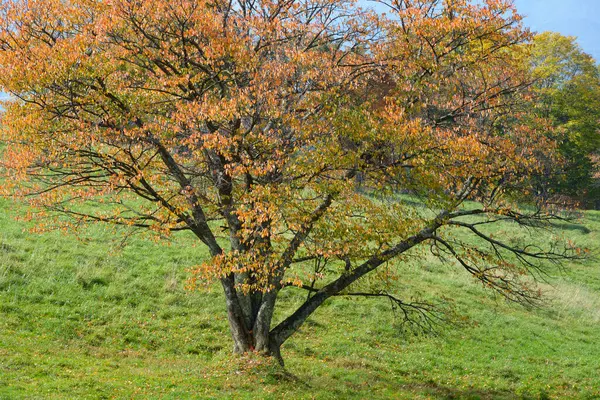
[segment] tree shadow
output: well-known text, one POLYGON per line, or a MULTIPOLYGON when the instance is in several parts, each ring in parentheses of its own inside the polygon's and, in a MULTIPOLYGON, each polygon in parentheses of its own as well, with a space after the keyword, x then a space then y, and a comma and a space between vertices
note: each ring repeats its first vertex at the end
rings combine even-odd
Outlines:
POLYGON ((584 225, 575 223, 561 222, 563 223, 554 223, 553 226, 558 229, 560 230, 573 231, 578 231, 583 234, 587 234, 592 233, 590 229, 584 225))
POLYGON ((519 395, 511 391, 507 390, 482 389, 474 388, 459 388, 432 382, 427 383, 412 383, 401 386, 409 390, 430 396, 434 399, 438 399, 451 400, 455 399, 486 400, 523 400, 546 399, 547 397, 543 394, 537 396, 526 394, 519 395))

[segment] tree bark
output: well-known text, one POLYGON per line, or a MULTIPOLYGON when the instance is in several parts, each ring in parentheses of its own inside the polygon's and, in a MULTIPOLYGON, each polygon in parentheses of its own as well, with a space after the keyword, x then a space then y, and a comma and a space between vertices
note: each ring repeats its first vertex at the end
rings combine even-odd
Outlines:
POLYGON ((272 318, 274 311, 277 294, 277 291, 272 291, 264 295, 253 326, 253 332, 257 351, 263 352, 268 354, 271 350, 270 335, 270 330, 272 318))
POLYGON ((269 356, 273 356, 283 365, 280 354, 280 347, 281 343, 271 340, 270 329, 277 293, 274 291, 267 293, 262 296, 262 301, 258 302, 249 300, 257 297, 253 294, 243 295, 235 290, 235 278, 231 275, 221 280, 225 294, 228 317, 229 324, 234 346, 234 353, 239 354, 250 352, 256 352, 269 356))
POLYGON ((224 290, 226 301, 226 305, 231 334, 234 344, 234 352, 240 354, 250 351, 253 347, 253 341, 246 322, 246 316, 238 298, 235 288, 235 281, 232 274, 221 279, 222 286, 224 290))

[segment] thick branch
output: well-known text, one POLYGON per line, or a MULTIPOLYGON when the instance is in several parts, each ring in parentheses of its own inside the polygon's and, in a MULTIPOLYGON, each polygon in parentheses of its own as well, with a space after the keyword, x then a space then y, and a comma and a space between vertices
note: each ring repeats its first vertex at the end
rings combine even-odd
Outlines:
POLYGON ((200 200, 195 193, 192 185, 170 153, 161 142, 152 138, 150 140, 156 147, 162 160, 179 184, 187 199, 192 211, 194 219, 194 226, 191 227, 192 231, 208 246, 212 255, 214 256, 222 253, 222 249, 217 242, 215 237, 207 222, 206 216, 200 204, 200 200))
POLYGON ((291 264, 297 251, 311 231, 315 223, 322 217, 333 202, 333 195, 328 194, 321 204, 312 212, 307 222, 298 230, 286 249, 283 253, 281 259, 280 263, 284 269, 291 264))
POLYGON ((443 212, 428 226, 415 235, 408 238, 402 241, 392 248, 380 254, 373 256, 352 271, 341 276, 334 281, 320 289, 317 293, 305 302, 291 315, 272 330, 270 335, 272 340, 281 344, 291 336, 318 307, 327 299, 341 292, 353 283, 389 260, 403 253, 421 243, 433 237, 436 230, 445 223, 448 213, 443 212))

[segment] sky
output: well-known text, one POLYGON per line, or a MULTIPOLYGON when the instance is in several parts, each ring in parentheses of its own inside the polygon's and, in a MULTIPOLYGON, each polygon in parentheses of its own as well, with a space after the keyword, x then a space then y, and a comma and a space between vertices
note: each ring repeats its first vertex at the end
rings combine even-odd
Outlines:
POLYGON ((515 0, 516 7, 520 14, 525 16, 525 25, 529 27, 535 32, 554 31, 567 36, 577 36, 579 44, 585 52, 593 56, 596 60, 600 62, 600 0, 515 0))

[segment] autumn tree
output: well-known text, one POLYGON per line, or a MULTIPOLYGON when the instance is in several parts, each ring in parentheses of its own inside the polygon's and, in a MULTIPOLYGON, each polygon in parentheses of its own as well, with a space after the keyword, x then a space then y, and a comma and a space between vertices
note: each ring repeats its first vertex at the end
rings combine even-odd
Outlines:
POLYGON ((600 151, 600 71, 595 60, 578 46, 574 37, 566 37, 554 32, 545 32, 535 36, 529 61, 535 81, 534 87, 536 96, 535 112, 552 122, 554 139, 559 143, 558 150, 565 162, 558 165, 549 165, 541 183, 548 196, 559 194, 569 196, 578 201, 584 206, 588 203, 600 204, 600 192, 594 174, 599 171, 594 159, 600 151))
POLYGON ((546 121, 526 115, 530 79, 522 61, 529 36, 509 0, 488 0, 475 4, 466 0, 397 0, 387 5, 389 17, 373 14, 346 0, 108 0, 4 1, 0 18, 0 85, 16 99, 7 103, 3 121, 5 192, 28 201, 39 212, 31 218, 56 217, 55 224, 66 224, 65 214, 74 225, 99 222, 146 229, 161 238, 188 229, 209 249, 211 258, 196 268, 191 283, 219 281, 223 289, 235 352, 259 351, 279 357, 281 345, 330 297, 340 295, 376 296, 391 300, 413 321, 426 314, 428 305, 408 303, 382 289, 367 293, 354 290, 361 279, 385 268, 386 276, 415 249, 428 248, 441 257, 452 258, 479 282, 513 300, 532 303, 540 295, 527 276, 572 255, 570 247, 555 243, 534 244, 492 236, 487 225, 512 222, 528 229, 547 229, 556 217, 541 207, 517 207, 528 200, 530 176, 539 170, 539 155, 551 153, 554 146, 545 133, 546 121), (307 290, 306 301, 288 316, 273 322, 276 300, 283 290, 307 290))

